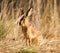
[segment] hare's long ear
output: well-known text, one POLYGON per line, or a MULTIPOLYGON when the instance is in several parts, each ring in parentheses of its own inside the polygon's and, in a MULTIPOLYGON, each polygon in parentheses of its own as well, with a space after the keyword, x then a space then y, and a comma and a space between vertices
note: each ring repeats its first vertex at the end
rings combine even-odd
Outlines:
POLYGON ((23 15, 24 13, 24 11, 21 7, 19 10, 19 16, 23 15))
POLYGON ((28 16, 31 16, 32 14, 32 7, 28 13, 28 16))
POLYGON ((32 7, 31 7, 27 10, 26 15, 27 16, 31 16, 32 14, 32 7))

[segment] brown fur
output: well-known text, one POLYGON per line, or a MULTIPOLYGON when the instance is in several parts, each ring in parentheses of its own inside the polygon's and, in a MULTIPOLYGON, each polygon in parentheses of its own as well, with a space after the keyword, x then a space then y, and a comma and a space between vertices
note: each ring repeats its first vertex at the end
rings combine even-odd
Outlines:
POLYGON ((19 15, 20 17, 23 13, 24 15, 24 11, 21 7, 19 10, 19 15))
MULTIPOLYGON (((32 43, 37 45, 38 39, 37 37, 36 39, 37 35, 35 34, 36 32, 34 28, 30 22, 29 23, 29 18, 31 14, 31 9, 32 11, 31 7, 28 12, 27 10, 27 14, 25 19, 24 17, 20 22, 20 23, 22 27, 22 31, 26 40, 26 44, 28 44, 29 42, 30 47, 32 43)), ((20 13, 22 12, 21 10, 20 13)))

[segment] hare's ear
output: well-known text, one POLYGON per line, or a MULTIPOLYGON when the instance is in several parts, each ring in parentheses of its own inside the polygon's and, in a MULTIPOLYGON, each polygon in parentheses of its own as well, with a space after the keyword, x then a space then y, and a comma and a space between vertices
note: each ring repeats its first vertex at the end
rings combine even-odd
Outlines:
POLYGON ((28 13, 28 16, 31 16, 32 14, 32 7, 28 13))
POLYGON ((32 14, 32 8, 29 8, 26 13, 26 16, 31 16, 32 14))
POLYGON ((21 7, 19 10, 19 16, 23 15, 24 13, 24 11, 21 7))

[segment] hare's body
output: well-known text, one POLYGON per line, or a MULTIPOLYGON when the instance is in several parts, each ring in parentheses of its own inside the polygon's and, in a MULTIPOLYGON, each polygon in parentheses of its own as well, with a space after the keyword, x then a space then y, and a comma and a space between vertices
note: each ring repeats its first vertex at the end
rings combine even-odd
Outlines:
POLYGON ((37 39, 38 41, 37 37, 37 34, 35 29, 33 25, 29 22, 29 17, 28 16, 22 21, 25 23, 22 23, 22 30, 26 39, 26 43, 30 45, 31 47, 33 41, 35 44, 38 44, 37 41, 38 43, 37 39), (36 40, 37 42, 34 41, 36 40))
MULTIPOLYGON (((33 26, 29 21, 30 16, 32 14, 32 8, 31 8, 27 11, 26 16, 24 18, 20 20, 20 22, 19 22, 22 27, 22 31, 26 40, 27 45, 29 43, 30 46, 35 39, 37 41, 36 43, 38 42, 37 40, 39 39, 36 38, 37 37, 37 35, 34 27, 33 26)), ((35 42, 34 43, 35 43, 35 42)))

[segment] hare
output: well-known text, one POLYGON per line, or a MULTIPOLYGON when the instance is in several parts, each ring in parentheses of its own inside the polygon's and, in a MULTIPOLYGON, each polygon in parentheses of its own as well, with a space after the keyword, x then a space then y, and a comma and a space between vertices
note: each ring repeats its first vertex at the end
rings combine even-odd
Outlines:
POLYGON ((35 38, 37 42, 36 43, 38 42, 36 38, 37 37, 37 34, 35 34, 36 32, 34 26, 33 27, 32 23, 29 22, 29 19, 32 13, 32 8, 29 8, 27 12, 26 11, 26 15, 22 18, 20 20, 19 25, 23 26, 22 27, 22 31, 26 40, 26 44, 31 46, 32 42, 34 41, 34 44, 35 42, 34 39, 35 41, 35 38))

